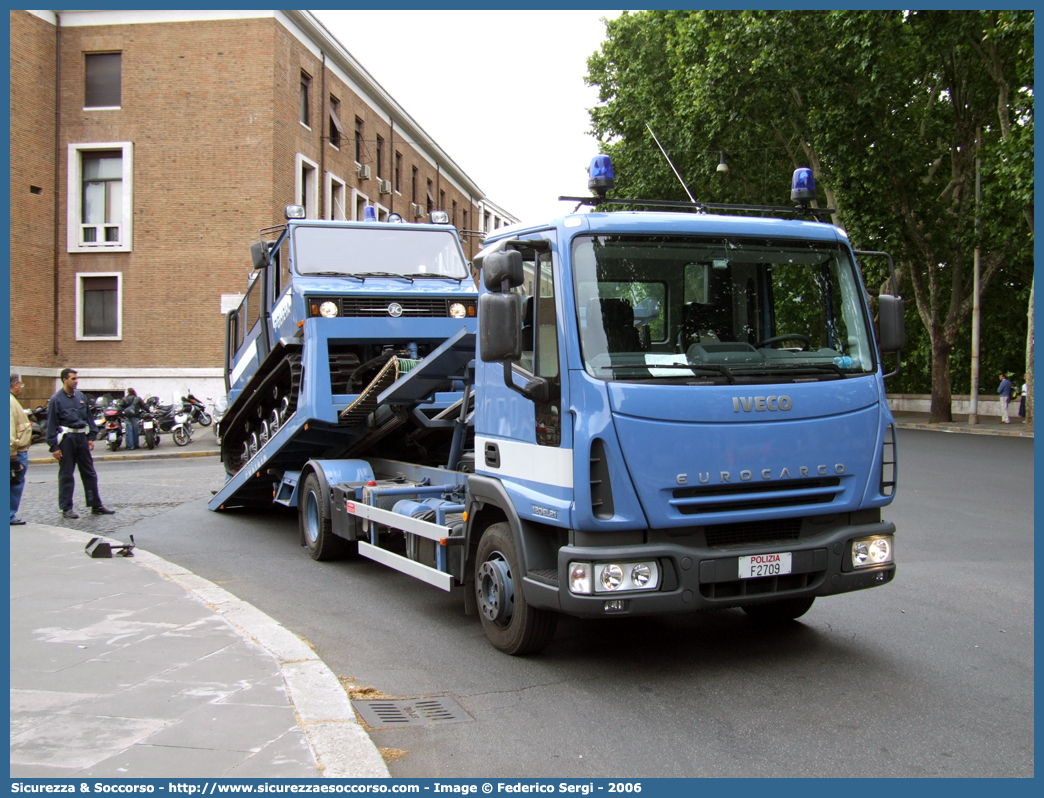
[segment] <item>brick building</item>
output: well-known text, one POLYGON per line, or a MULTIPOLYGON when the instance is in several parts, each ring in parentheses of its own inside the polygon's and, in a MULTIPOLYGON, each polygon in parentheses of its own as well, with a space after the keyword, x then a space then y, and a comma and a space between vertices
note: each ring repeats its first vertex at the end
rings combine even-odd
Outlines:
POLYGON ((479 250, 483 233, 517 220, 483 196, 482 191, 312 15, 305 11, 11 11, 11 188, 10 363, 25 380, 24 405, 34 405, 55 391, 62 366, 77 367, 84 391, 119 391, 128 386, 168 401, 189 391, 211 401, 222 394, 223 312, 235 307, 247 286, 250 247, 260 229, 281 222, 285 204, 304 204, 309 218, 358 219, 370 203, 382 219, 392 212, 416 221, 436 209, 449 211, 469 258, 479 250))

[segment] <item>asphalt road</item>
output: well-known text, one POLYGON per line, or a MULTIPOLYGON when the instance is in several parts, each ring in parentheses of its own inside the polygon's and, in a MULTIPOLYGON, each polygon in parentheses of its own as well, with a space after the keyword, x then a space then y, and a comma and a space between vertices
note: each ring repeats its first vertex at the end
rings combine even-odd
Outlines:
MULTIPOLYGON (((766 632, 737 610, 665 618, 563 623, 548 650, 531 658, 509 658, 489 646, 476 619, 463 616, 461 600, 364 559, 315 564, 300 546, 292 512, 213 514, 205 502, 224 477, 217 459, 99 464, 102 496, 118 515, 66 523, 123 537, 132 532, 140 546, 197 572, 263 610, 309 641, 336 673, 395 697, 451 696, 472 716, 463 722, 371 731, 377 746, 405 752, 388 764, 394 777, 524 777, 859 776, 1027 777, 1033 775, 1033 440, 903 430, 900 440, 900 492, 885 516, 897 524, 898 578, 883 588, 820 600, 800 622, 766 632)), ((21 517, 57 525, 54 467, 31 467, 21 517)))

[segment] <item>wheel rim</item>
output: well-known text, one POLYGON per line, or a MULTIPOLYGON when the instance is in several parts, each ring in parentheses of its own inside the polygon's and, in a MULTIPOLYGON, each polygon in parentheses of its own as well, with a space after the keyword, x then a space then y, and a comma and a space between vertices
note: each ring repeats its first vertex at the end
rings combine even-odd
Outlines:
POLYGON ((306 540, 310 547, 313 547, 318 539, 319 529, 319 521, 318 502, 314 492, 310 491, 307 495, 305 507, 304 522, 304 529, 306 540))
POLYGON ((480 612, 489 621, 502 628, 510 624, 513 614, 513 604, 514 590, 510 569, 504 555, 495 551, 479 569, 476 580, 476 587, 480 612))

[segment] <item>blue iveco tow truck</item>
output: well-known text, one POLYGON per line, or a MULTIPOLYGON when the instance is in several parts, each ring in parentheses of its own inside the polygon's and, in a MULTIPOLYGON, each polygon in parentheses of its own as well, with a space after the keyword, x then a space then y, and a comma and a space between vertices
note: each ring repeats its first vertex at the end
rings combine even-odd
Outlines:
MULTIPOLYGON (((328 318, 294 295, 288 315, 305 319, 299 333, 284 325, 285 346, 295 337, 303 353, 296 409, 299 437, 283 438, 288 422, 254 454, 249 434, 241 468, 210 507, 233 506, 249 484, 263 484, 275 501, 297 508, 303 542, 316 560, 349 555, 368 557, 447 591, 462 586, 466 611, 478 614, 491 643, 511 655, 535 652, 551 642, 558 616, 620 617, 738 607, 762 622, 784 622, 806 613, 815 598, 887 584, 894 576, 894 525, 882 517, 896 486, 896 435, 886 398, 881 353, 898 353, 903 343, 902 299, 885 293, 876 298, 877 332, 854 252, 843 230, 820 220, 809 170, 795 172, 794 208, 685 204, 683 213, 665 210, 579 213, 541 224, 498 229, 475 259, 480 278, 477 330, 465 319, 439 318, 428 332, 386 337, 393 352, 367 384, 354 380, 337 393, 327 390, 334 352, 369 338, 356 318, 328 318), (424 341, 423 353, 401 348, 405 340, 424 341), (314 433, 316 444, 304 447, 299 438, 314 433), (394 419, 404 419, 390 434, 382 431, 394 419)), ((598 155, 591 168, 589 205, 665 206, 657 201, 605 199, 613 177, 607 157, 598 155)), ((391 257, 407 226, 385 225, 389 236, 372 262, 391 257)), ((333 290, 360 293, 366 283, 329 288, 317 278, 302 294, 333 290)), ((414 283, 381 283, 382 302, 414 283)), ((244 371, 241 346, 229 362, 230 372, 244 371)), ((292 262, 292 281, 307 279, 292 262)), ((439 295, 453 301, 440 277, 439 295)))

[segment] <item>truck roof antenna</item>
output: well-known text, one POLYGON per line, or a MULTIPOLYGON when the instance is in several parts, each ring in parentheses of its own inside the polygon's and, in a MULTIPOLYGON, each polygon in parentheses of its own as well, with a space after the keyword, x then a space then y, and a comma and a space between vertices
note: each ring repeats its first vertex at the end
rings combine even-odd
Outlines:
POLYGON ((677 169, 675 167, 650 126, 647 122, 646 126, 663 155, 671 167, 682 186, 688 196, 690 201, 695 204, 696 202, 677 169))

